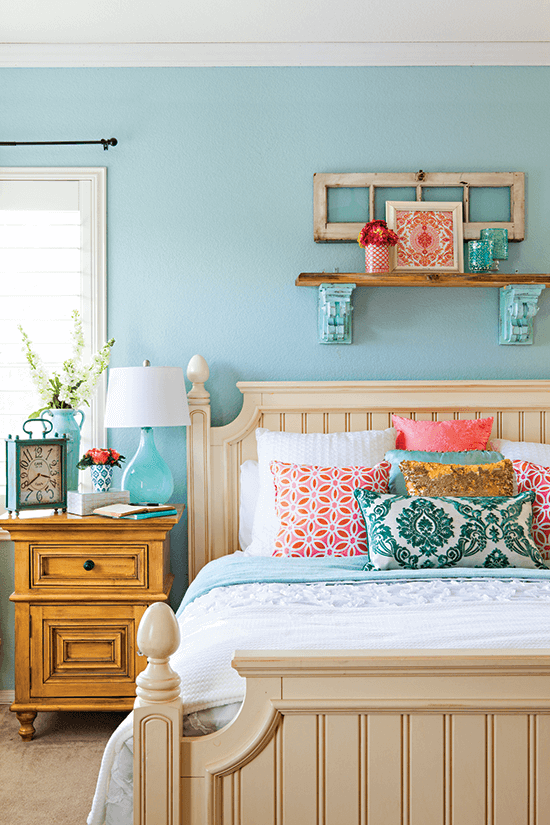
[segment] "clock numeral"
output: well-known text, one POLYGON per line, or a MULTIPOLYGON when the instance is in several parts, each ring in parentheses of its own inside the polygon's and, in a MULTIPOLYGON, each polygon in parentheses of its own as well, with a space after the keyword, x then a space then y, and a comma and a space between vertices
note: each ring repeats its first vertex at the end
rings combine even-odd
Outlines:
POLYGON ((20 482, 22 483, 20 485, 22 490, 28 487, 29 486, 29 482, 28 479, 20 482))
POLYGON ((40 446, 36 446, 35 449, 35 457, 41 457, 43 448, 40 446))
POLYGON ((29 465, 29 461, 23 460, 25 459, 20 459, 20 466, 26 469, 27 469, 29 465))
POLYGON ((32 491, 30 491, 26 494, 25 499, 25 501, 27 501, 31 495, 32 491))
POLYGON ((41 490, 37 490, 36 493, 36 497, 38 502, 41 502, 43 497, 42 495, 42 491, 41 490))
POLYGON ((58 464, 58 460, 56 459, 57 460, 53 460, 50 464, 51 467, 53 467, 57 465, 58 464))
POLYGON ((53 447, 51 447, 46 456, 46 460, 48 459, 53 449, 53 447))
POLYGON ((32 456, 28 448, 27 448, 23 450, 23 455, 27 462, 29 462, 32 460, 32 456))

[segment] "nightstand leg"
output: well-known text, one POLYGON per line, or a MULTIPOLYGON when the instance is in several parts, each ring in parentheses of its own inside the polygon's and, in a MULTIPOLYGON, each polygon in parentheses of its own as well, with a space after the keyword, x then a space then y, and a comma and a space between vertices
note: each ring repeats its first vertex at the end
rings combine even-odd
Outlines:
POLYGON ((37 711, 27 711, 25 712, 16 712, 16 716, 21 725, 19 731, 19 733, 23 741, 29 742, 34 738, 35 730, 33 723, 37 715, 37 711))

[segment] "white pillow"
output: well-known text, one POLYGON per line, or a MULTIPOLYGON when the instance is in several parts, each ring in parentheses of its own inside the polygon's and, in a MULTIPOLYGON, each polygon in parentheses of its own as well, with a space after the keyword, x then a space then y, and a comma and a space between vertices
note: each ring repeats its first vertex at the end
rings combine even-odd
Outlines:
POLYGON ((550 445, 533 442, 518 442, 501 439, 490 439, 494 449, 501 453, 506 458, 512 460, 524 460, 543 467, 550 467, 550 445))
POLYGON ((386 452, 395 448, 396 434, 395 429, 323 434, 319 433, 304 434, 298 433, 275 432, 259 427, 256 431, 259 471, 259 491, 252 529, 252 541, 246 551, 248 555, 271 556, 274 550, 274 543, 280 526, 275 511, 275 499, 273 478, 270 468, 270 462, 274 460, 291 463, 313 466, 334 466, 338 467, 353 466, 373 467, 383 461, 386 452))
POLYGON ((247 460, 240 466, 240 489, 239 512, 239 543, 241 550, 245 550, 250 544, 252 540, 252 530, 254 515, 258 498, 259 486, 259 466, 257 461, 251 460, 247 460))

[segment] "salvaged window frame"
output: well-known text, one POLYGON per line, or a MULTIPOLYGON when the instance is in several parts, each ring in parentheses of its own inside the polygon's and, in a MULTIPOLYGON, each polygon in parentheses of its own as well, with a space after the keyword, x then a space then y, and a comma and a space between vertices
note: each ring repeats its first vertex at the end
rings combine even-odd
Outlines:
POLYGON ((465 241, 479 239, 481 228, 497 227, 507 229, 509 241, 522 241, 525 236, 525 174, 520 172, 446 173, 438 172, 430 173, 422 171, 415 173, 314 173, 314 241, 319 242, 342 241, 356 241, 364 222, 328 222, 328 189, 333 188, 369 188, 369 219, 374 219, 375 192, 376 188, 416 188, 416 202, 423 201, 423 190, 437 188, 461 188, 463 192, 463 236, 465 241), (510 188, 510 221, 470 221, 470 188, 510 188))

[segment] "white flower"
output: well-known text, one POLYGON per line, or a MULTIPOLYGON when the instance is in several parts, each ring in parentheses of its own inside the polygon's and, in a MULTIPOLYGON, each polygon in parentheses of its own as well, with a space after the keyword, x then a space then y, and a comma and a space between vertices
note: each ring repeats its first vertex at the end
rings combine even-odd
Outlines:
POLYGON ((89 404, 100 376, 108 367, 111 349, 115 342, 112 337, 92 358, 89 364, 82 364, 82 357, 85 346, 81 318, 77 310, 72 312, 73 328, 71 336, 73 347, 72 357, 64 361, 60 373, 54 372, 49 379, 40 357, 34 352, 30 340, 19 324, 18 328, 23 338, 23 349, 31 371, 31 378, 39 394, 40 399, 44 406, 29 417, 33 418, 38 416, 46 409, 75 409, 84 404, 89 404))

